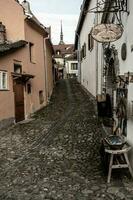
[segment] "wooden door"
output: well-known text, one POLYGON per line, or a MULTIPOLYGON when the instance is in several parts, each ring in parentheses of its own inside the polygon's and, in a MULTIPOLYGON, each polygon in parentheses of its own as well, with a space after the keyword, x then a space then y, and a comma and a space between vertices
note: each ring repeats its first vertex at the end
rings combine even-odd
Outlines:
POLYGON ((14 85, 14 93, 15 99, 14 97, 15 101, 15 121, 18 122, 19 122, 25 119, 24 108, 24 87, 21 82, 16 82, 15 80, 14 85))

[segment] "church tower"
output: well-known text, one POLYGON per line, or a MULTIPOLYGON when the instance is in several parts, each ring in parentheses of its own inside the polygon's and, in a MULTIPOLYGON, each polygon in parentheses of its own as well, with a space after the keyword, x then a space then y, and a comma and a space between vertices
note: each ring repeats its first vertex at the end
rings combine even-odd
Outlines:
POLYGON ((61 27, 60 40, 59 45, 65 44, 63 40, 63 34, 62 21, 61 22, 61 27))

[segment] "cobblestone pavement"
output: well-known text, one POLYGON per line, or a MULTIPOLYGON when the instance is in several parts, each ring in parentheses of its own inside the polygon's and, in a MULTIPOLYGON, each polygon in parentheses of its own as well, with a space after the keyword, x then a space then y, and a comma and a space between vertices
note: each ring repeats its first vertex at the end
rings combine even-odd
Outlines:
POLYGON ((105 200, 118 200, 122 199, 129 200, 133 199, 133 184, 129 174, 117 173, 111 180, 111 184, 106 183, 107 176, 103 173, 103 169, 101 165, 99 153, 100 144, 100 140, 102 133, 102 129, 95 116, 94 107, 91 97, 87 96, 77 83, 72 80, 68 81, 62 81, 58 83, 51 100, 48 106, 37 113, 33 116, 33 120, 25 124, 18 124, 1 131, 0 142, 0 200, 105 200))

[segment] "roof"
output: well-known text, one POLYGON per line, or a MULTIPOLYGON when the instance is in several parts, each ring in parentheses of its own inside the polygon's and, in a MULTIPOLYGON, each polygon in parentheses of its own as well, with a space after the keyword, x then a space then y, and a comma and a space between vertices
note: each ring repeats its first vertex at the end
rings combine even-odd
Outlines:
POLYGON ((0 56, 2 56, 14 51, 15 51, 20 48, 24 47, 27 43, 27 42, 23 40, 19 40, 19 41, 12 43, 8 43, 0 44, 0 56))
POLYGON ((13 72, 11 73, 14 79, 18 79, 25 83, 31 79, 32 79, 36 76, 30 74, 22 73, 15 73, 13 72))
POLYGON ((35 25, 43 32, 47 35, 48 35, 47 28, 41 23, 40 22, 35 16, 32 12, 30 8, 30 3, 28 1, 24 0, 21 4, 24 10, 24 12, 27 17, 26 19, 28 19, 26 20, 30 22, 34 24, 32 25, 35 25))
POLYGON ((38 23, 34 15, 32 16, 27 16, 26 21, 29 22, 30 25, 32 25, 32 27, 38 30, 43 34, 46 36, 48 36, 48 33, 45 27, 40 23, 38 23))
POLYGON ((78 38, 80 34, 86 15, 85 12, 88 8, 91 1, 92 0, 83 0, 83 2, 81 6, 81 10, 78 22, 76 30, 75 39, 75 48, 77 48, 78 40, 78 38))
POLYGON ((77 53, 75 51, 74 53, 70 55, 67 57, 65 58, 70 61, 77 60, 77 53))
POLYGON ((56 51, 60 50, 58 51, 60 51, 62 55, 67 54, 72 54, 74 50, 74 44, 63 44, 59 45, 53 45, 54 51, 56 55, 56 51))

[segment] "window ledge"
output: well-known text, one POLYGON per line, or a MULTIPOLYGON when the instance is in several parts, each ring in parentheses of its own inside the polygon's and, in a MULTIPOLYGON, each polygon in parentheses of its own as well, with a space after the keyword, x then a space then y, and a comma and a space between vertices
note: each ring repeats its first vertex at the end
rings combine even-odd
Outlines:
POLYGON ((8 89, 0 89, 0 91, 11 91, 8 89))
POLYGON ((32 64, 36 64, 36 63, 31 61, 30 63, 32 64))

